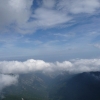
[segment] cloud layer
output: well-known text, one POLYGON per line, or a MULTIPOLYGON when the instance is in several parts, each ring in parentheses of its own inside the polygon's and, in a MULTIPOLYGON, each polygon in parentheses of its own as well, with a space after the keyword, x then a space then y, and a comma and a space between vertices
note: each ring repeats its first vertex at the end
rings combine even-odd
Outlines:
POLYGON ((12 74, 28 73, 38 71, 48 72, 63 71, 67 71, 73 73, 87 72, 90 71, 100 71, 100 59, 85 59, 73 60, 69 61, 59 62, 52 63, 43 61, 44 60, 38 60, 30 59, 28 60, 23 62, 17 61, 1 61, 0 64, 0 73, 5 74, 14 73, 12 74))
POLYGON ((30 59, 28 60, 23 62, 17 61, 0 61, 0 74, 1 72, 0 77, 0 91, 4 88, 8 86, 16 84, 18 81, 18 75, 20 74, 33 72, 33 73, 37 71, 42 71, 44 73, 52 73, 50 72, 54 73, 57 72, 61 73, 62 71, 66 71, 72 73, 72 74, 75 73, 87 72, 94 71, 100 71, 100 59, 81 59, 68 61, 58 62, 53 63, 42 61, 44 60, 38 60, 30 59), (15 75, 10 75, 11 73, 13 74, 17 74, 14 76, 15 75))

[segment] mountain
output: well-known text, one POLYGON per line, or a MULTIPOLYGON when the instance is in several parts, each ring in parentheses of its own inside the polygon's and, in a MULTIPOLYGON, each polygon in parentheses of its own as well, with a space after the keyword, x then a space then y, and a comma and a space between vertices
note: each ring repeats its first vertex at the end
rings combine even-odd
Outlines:
POLYGON ((55 91, 54 89, 54 93, 53 90, 51 95, 53 99, 51 100, 100 100, 100 72, 88 72, 90 73, 85 73, 77 74, 68 80, 63 80, 62 82, 60 81, 56 83, 55 87, 56 86, 57 87, 55 91), (60 83, 60 84, 56 84, 58 83, 60 83))
POLYGON ((22 98, 30 100, 32 99, 33 100, 48 100, 48 86, 50 83, 52 79, 51 77, 41 73, 32 73, 28 74, 21 74, 19 78, 19 81, 17 85, 15 85, 8 87, 3 90, 3 96, 4 94, 6 98, 4 98, 4 100, 8 100, 9 98, 9 100, 13 99, 20 100, 22 98))
POLYGON ((24 98, 24 100, 100 100, 100 72, 86 72, 78 74, 69 74, 67 71, 65 74, 65 72, 59 75, 50 75, 44 74, 40 72, 37 73, 23 74, 20 75, 18 84, 16 85, 11 86, 4 89, 3 90, 1 96, 3 100, 21 100, 21 98, 24 98))

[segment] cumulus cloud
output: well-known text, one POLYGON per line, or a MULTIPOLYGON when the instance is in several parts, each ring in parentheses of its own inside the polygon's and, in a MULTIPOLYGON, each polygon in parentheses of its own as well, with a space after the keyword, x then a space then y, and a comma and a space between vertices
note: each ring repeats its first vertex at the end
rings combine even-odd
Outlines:
POLYGON ((35 71, 42 70, 50 66, 50 64, 45 62, 41 60, 35 60, 31 59, 24 62, 14 61, 6 61, 0 62, 0 72, 3 73, 17 73, 15 74, 25 73, 34 72, 35 71))
POLYGON ((73 15, 84 13, 93 14, 100 8, 100 1, 98 0, 90 0, 92 1, 86 0, 57 0, 59 1, 53 0, 42 0, 41 5, 37 7, 34 6, 34 0, 0 0, 0 30, 3 34, 3 32, 7 32, 11 31, 19 33, 32 33, 39 29, 43 29, 47 28, 58 27, 58 26, 66 23, 71 21, 71 20, 75 19, 75 15, 74 17, 73 15), (34 8, 36 9, 31 9, 34 8))
POLYGON ((32 4, 32 1, 34 0, 27 0, 29 1, 25 0, 0 0, 1 4, 0 2, 0 28, 3 28, 1 27, 5 28, 11 26, 9 25, 14 25, 18 27, 20 27, 20 25, 25 24, 29 18, 31 13, 30 8, 32 4))
POLYGON ((0 74, 0 91, 4 88, 11 85, 15 85, 18 81, 18 76, 16 75, 17 76, 6 75, 0 74))
POLYGON ((100 59, 81 59, 77 60, 73 60, 73 62, 72 60, 73 66, 70 70, 70 72, 80 73, 83 72, 98 71, 100 71, 100 59))
POLYGON ((77 73, 91 71, 100 71, 100 59, 85 59, 73 60, 69 61, 59 62, 52 63, 43 61, 44 60, 38 60, 30 59, 28 60, 23 62, 15 61, 1 61, 0 64, 0 73, 12 73, 14 74, 27 73, 38 71, 48 72, 48 71, 52 72, 59 71, 66 71, 74 73, 77 73))

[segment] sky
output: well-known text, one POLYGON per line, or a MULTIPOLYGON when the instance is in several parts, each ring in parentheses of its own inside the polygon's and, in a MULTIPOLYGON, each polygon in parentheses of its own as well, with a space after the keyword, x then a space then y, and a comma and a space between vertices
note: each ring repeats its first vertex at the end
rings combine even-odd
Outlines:
POLYGON ((100 33, 99 35, 100 29, 100 0, 0 0, 0 60, 14 60, 23 61, 29 59, 40 59, 42 60, 51 62, 68 60, 73 59, 91 59, 100 58, 100 33))

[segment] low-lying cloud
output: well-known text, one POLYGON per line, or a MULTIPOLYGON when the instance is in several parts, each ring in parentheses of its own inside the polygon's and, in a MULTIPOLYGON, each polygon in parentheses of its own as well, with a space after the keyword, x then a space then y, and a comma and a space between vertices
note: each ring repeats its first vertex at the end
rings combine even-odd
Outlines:
POLYGON ((100 59, 80 59, 68 61, 58 62, 58 61, 53 63, 49 62, 46 62, 42 60, 38 60, 30 59, 29 60, 21 62, 22 61, 1 61, 0 64, 0 73, 5 74, 13 73, 14 74, 28 73, 33 72, 39 71, 48 72, 63 71, 67 71, 73 73, 77 73, 91 71, 99 71, 100 69, 100 59))
POLYGON ((7 86, 9 86, 17 83, 18 81, 18 75, 21 74, 29 73, 34 72, 32 73, 39 71, 47 73, 53 72, 56 73, 54 72, 59 72, 66 71, 70 73, 78 73, 85 72, 96 71, 100 71, 100 59, 76 59, 69 61, 58 62, 58 61, 53 63, 49 62, 46 62, 42 60, 38 60, 30 59, 29 60, 21 62, 22 61, 0 61, 0 74, 1 72, 0 77, 0 90, 1 90, 7 86), (9 75, 11 74, 15 74, 15 76, 13 75, 9 75))
POLYGON ((9 75, 0 74, 0 91, 4 88, 11 85, 15 85, 18 81, 18 75, 13 76, 9 75))

